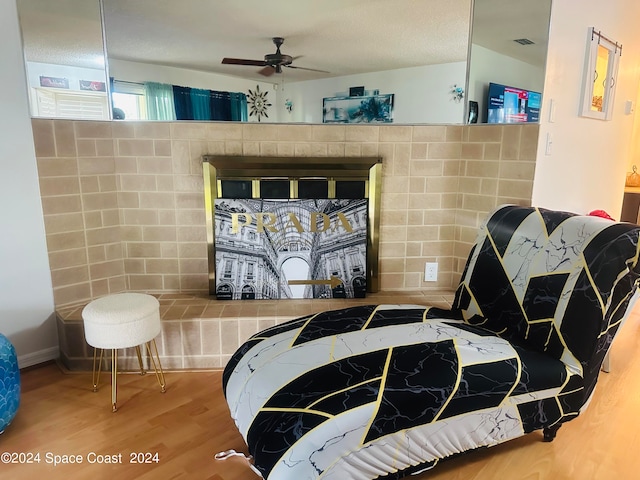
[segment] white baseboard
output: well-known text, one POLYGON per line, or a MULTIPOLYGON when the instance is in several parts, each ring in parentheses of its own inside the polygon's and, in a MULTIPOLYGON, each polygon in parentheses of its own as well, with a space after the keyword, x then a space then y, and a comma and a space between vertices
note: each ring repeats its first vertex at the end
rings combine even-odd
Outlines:
POLYGON ((59 356, 59 347, 56 346, 19 356, 18 357, 18 362, 19 368, 23 368, 28 367, 49 361, 57 359, 59 356))

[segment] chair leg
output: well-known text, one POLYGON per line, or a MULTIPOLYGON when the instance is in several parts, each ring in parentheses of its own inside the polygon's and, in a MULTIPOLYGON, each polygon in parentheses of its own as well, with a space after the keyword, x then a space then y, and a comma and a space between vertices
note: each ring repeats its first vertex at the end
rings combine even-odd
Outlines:
POLYGON ((153 339, 146 343, 147 352, 151 361, 159 384, 161 388, 161 393, 166 393, 166 385, 163 370, 161 365, 157 347, 155 339, 153 339), (153 344, 153 348, 157 359, 157 366, 151 348, 151 344, 153 344))
POLYGON ((610 351, 611 353, 610 349, 606 354, 603 361, 601 370, 608 374, 610 371, 610 351))
POLYGON ((146 372, 144 368, 142 359, 140 346, 139 345, 135 347, 138 360, 140 369, 140 374, 145 376, 146 372))
POLYGON ((93 392, 97 392, 98 388, 101 370, 104 350, 99 348, 100 354, 99 358, 98 369, 96 373, 96 368, 97 352, 98 348, 94 346, 93 367, 92 374, 93 392))
POLYGON ((550 442, 554 440, 558 431, 562 424, 559 422, 551 426, 543 428, 543 441, 546 442, 550 442))
MULTIPOLYGON (((163 370, 161 364, 157 347, 155 340, 146 343, 146 349, 153 366, 162 393, 166 393, 166 384, 163 370)), ((111 381, 112 393, 112 412, 117 412, 117 375, 118 371, 117 364, 118 358, 117 349, 111 349, 111 371, 112 377, 111 381)), ((98 388, 104 352, 104 350, 100 349, 99 361, 97 354, 97 348, 94 348, 93 369, 92 375, 93 387, 93 391, 96 392, 98 388)), ((136 351, 139 363, 141 376, 147 374, 144 368, 140 346, 136 346, 136 351)))
POLYGON ((112 349, 112 412, 117 412, 117 349, 112 349))

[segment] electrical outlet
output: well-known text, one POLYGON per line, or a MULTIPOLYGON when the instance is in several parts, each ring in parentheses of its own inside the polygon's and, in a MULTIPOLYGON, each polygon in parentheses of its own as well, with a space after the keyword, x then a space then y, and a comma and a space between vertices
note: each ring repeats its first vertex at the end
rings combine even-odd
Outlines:
POLYGON ((425 264, 424 281, 429 282, 433 282, 437 281, 438 271, 438 262, 426 262, 425 264))

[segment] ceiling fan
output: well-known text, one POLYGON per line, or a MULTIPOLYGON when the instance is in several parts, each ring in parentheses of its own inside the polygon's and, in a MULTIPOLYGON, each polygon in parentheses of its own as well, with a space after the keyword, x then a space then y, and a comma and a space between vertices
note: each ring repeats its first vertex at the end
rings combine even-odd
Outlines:
POLYGON ((276 47, 276 52, 272 54, 267 54, 264 56, 264 60, 256 60, 232 58, 223 57, 222 64, 254 66, 260 66, 265 67, 258 72, 259 74, 266 76, 270 76, 276 73, 282 73, 282 67, 326 73, 331 73, 326 71, 316 69, 300 67, 292 65, 292 63, 295 59, 301 57, 293 57, 281 53, 280 48, 284 41, 284 37, 273 37, 272 40, 276 47))

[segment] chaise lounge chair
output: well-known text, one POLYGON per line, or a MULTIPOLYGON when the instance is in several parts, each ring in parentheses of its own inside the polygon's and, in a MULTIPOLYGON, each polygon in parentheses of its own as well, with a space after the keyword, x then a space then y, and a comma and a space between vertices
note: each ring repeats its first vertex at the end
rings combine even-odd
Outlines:
POLYGON ((341 480, 396 479, 432 468, 442 459, 475 448, 492 446, 541 429, 547 441, 553 440, 559 427, 584 412, 593 393, 604 357, 638 292, 638 225, 532 207, 504 206, 495 210, 482 225, 470 254, 451 310, 415 305, 369 305, 322 312, 275 326, 253 336, 233 355, 224 372, 223 385, 230 412, 254 459, 254 467, 268 480, 306 479, 341 480))

